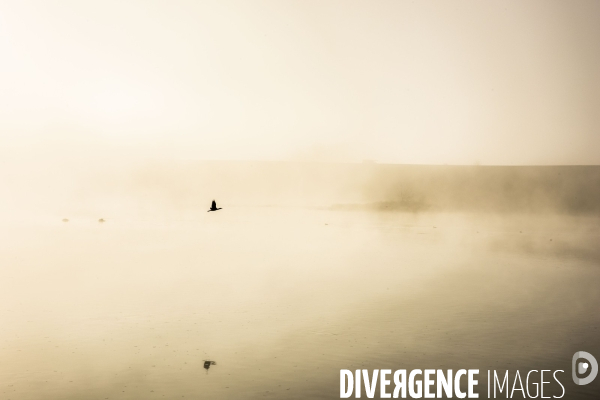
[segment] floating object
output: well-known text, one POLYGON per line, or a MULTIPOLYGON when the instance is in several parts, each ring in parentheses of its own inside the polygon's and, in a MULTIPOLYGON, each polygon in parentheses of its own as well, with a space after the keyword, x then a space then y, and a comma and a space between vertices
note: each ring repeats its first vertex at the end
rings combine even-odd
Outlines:
POLYGON ((211 365, 216 365, 216 362, 214 361, 204 360, 204 365, 203 367, 207 370, 209 369, 211 365))
POLYGON ((101 218, 97 221, 101 223, 105 222, 105 219, 101 218))
POLYGON ((212 211, 216 211, 221 209, 222 208, 217 208, 216 203, 215 199, 214 201, 213 199, 211 206, 211 207, 208 211, 208 212, 212 211))
POLYGON ((69 219, 65 218, 64 219, 63 217, 62 222, 69 222, 69 219))

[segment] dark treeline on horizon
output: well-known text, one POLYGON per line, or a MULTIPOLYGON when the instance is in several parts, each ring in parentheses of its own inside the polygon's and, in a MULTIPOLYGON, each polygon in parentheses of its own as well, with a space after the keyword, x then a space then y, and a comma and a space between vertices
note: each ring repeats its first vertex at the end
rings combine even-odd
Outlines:
POLYGON ((368 164, 333 164, 323 163, 206 161, 156 164, 135 171, 132 176, 133 188, 169 196, 171 192, 179 204, 202 195, 205 190, 236 204, 284 205, 288 204, 330 206, 340 209, 368 209, 417 212, 428 211, 534 212, 587 213, 600 213, 600 166, 447 166, 368 164))
POLYGON ((155 161, 143 163, 92 165, 85 169, 64 168, 47 171, 31 170, 5 174, 5 192, 11 196, 3 198, 9 209, 34 210, 69 215, 75 211, 83 213, 96 212, 142 211, 151 215, 205 209, 214 198, 222 206, 305 206, 341 210, 356 210, 418 212, 454 212, 600 214, 600 166, 440 166, 377 164, 373 163, 353 164, 246 161, 155 161))

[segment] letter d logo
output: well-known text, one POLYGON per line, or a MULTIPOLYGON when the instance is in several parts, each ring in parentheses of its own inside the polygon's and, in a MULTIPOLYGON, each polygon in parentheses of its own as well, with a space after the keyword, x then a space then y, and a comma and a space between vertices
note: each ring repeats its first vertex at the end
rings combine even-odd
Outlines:
POLYGON ((573 355, 572 362, 572 377, 576 385, 586 385, 590 383, 594 380, 598 373, 598 365, 597 361, 591 354, 584 351, 578 351, 573 355), (591 366, 591 370, 588 376, 584 378, 578 378, 578 374, 583 374, 587 372, 587 371, 591 366), (581 362, 577 365, 577 361, 581 358, 587 360, 587 362, 581 362))

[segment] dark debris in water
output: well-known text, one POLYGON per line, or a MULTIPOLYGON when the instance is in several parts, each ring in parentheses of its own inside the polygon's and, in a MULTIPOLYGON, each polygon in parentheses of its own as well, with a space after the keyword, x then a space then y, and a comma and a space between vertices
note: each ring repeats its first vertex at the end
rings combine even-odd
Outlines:
POLYGON ((204 367, 207 371, 209 369, 211 365, 216 365, 216 361, 204 360, 204 367))

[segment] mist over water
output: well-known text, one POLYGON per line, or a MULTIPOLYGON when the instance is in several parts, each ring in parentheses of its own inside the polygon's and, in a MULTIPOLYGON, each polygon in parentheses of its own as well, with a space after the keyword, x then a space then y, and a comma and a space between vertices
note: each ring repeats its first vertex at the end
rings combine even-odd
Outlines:
MULTIPOLYGON (((99 168, 4 172, 5 177, 0 253, 0 399, 272 398, 277 399, 339 399, 339 369, 479 368, 479 397, 486 398, 486 370, 565 370, 560 377, 568 399, 595 399, 600 387, 598 380, 584 387, 572 384, 570 366, 572 354, 581 349, 599 356, 600 249, 599 167, 448 167, 280 163, 156 163, 99 168), (206 213, 214 197, 222 211, 206 213), (217 361, 209 370, 202 368, 205 360, 217 361)), ((561 390, 549 385, 548 393, 559 395, 561 390)))
MULTIPOLYGON (((341 369, 479 369, 479 398, 485 398, 487 370, 510 371, 509 387, 517 370, 565 370, 558 375, 569 399, 600 399, 600 377, 587 386, 576 386, 571 377, 571 356, 582 350, 599 357, 600 243, 600 45, 600 1, 271 1, 26 1, 0 1, 0 400, 161 399, 339 399, 341 369)), ((561 395, 555 380, 546 374, 547 390, 537 398, 561 395)))

